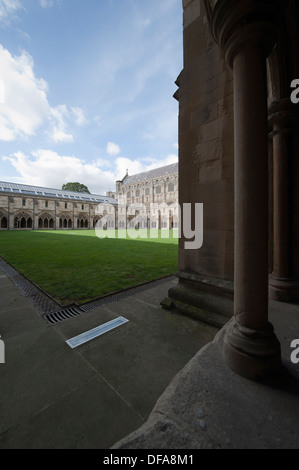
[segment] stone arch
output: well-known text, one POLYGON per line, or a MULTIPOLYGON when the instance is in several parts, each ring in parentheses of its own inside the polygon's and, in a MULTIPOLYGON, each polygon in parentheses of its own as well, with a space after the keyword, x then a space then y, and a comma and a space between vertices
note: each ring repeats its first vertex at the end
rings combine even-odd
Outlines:
POLYGON ((38 228, 41 229, 53 229, 54 227, 54 217, 49 213, 43 213, 41 214, 40 214, 38 222, 38 228))
POLYGON ((77 222, 77 227, 83 229, 88 229, 89 225, 89 219, 87 214, 83 213, 79 214, 77 222))
POLYGON ((73 225, 72 219, 70 215, 68 214, 61 214, 60 216, 59 223, 59 227, 62 229, 72 229, 73 225))
POLYGON ((6 212, 2 211, 0 211, 0 229, 7 229, 8 227, 8 217, 6 212))
POLYGON ((93 219, 93 228, 97 228, 95 227, 98 226, 98 221, 99 223, 100 218, 99 216, 95 216, 93 219))
POLYGON ((30 214, 24 211, 21 211, 16 214, 14 218, 14 227, 17 229, 32 229, 33 226, 32 217, 30 214))

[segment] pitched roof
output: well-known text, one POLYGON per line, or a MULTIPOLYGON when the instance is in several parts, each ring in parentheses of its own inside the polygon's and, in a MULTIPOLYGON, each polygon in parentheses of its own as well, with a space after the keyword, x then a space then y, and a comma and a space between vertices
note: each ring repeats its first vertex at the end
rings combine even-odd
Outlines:
POLYGON ((151 170, 134 175, 130 176, 126 175, 122 181, 122 184, 126 185, 129 184, 135 184, 135 183, 155 178, 159 178, 168 174, 177 173, 178 171, 178 163, 174 163, 169 165, 151 170))
POLYGON ((4 192, 7 193, 11 193, 17 195, 38 196, 42 197, 57 198, 62 199, 82 201, 91 202, 105 202, 113 204, 117 202, 112 198, 106 196, 83 193, 61 190, 57 189, 40 187, 14 183, 4 182, 0 181, 0 194, 4 192))

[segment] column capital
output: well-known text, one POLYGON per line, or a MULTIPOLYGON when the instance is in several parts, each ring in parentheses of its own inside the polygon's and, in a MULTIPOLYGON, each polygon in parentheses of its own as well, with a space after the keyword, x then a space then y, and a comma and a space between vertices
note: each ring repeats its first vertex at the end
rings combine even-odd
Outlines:
POLYGON ((211 14, 211 28, 213 37, 223 50, 224 55, 224 59, 229 66, 233 69, 233 62, 236 55, 249 43, 257 42, 261 45, 265 58, 269 56, 277 40, 278 34, 278 27, 281 16, 281 0, 218 0, 211 14))

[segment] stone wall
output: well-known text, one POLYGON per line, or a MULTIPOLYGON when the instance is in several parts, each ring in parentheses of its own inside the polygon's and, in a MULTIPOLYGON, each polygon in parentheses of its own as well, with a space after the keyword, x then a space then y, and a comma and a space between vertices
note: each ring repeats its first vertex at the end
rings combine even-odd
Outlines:
MULTIPOLYGON (((233 84, 232 73, 222 59, 220 50, 211 35, 203 0, 183 0, 184 14, 183 20, 184 30, 184 67, 176 82, 179 87, 174 97, 179 101, 179 197, 180 208, 185 203, 191 203, 195 214, 195 203, 203 203, 203 246, 198 249, 186 249, 185 244, 188 241, 183 232, 179 244, 179 259, 178 286, 170 289, 168 298, 162 301, 162 305, 169 308, 175 308, 181 312, 222 327, 233 313, 234 242, 234 131, 233 108, 233 84)), ((193 217, 192 231, 195 227, 195 216, 193 217)), ((182 211, 182 221, 184 226, 184 211, 182 211)))
POLYGON ((98 210, 99 205, 95 204, 85 203, 80 201, 72 202, 64 200, 45 198, 22 196, 9 196, 4 194, 0 196, 0 230, 27 229, 53 229, 93 229, 98 220, 103 217, 105 210, 108 214, 108 219, 115 219, 117 212, 111 208, 109 204, 104 205, 102 212, 98 210))
POLYGON ((185 238, 181 238, 179 254, 179 269, 222 279, 233 280, 234 218, 234 146, 233 123, 233 85, 232 74, 222 59, 219 49, 211 36, 203 2, 199 0, 184 0, 184 68, 178 79, 179 89, 176 96, 179 100, 179 145, 180 203, 204 203, 204 246, 198 250, 184 250, 185 238))

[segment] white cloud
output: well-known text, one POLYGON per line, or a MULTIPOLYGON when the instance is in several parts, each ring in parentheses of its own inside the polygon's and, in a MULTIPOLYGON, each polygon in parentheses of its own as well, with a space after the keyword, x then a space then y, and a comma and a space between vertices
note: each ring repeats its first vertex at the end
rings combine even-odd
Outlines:
POLYGON ((65 120, 68 116, 69 112, 65 105, 60 105, 55 108, 51 108, 50 113, 51 119, 53 124, 52 131, 52 137, 55 143, 63 142, 68 143, 75 141, 72 135, 66 132, 67 125, 65 120))
POLYGON ((13 141, 17 139, 35 135, 42 126, 47 124, 49 126, 47 131, 54 143, 70 143, 74 141, 71 129, 75 126, 82 126, 87 122, 83 110, 78 107, 73 107, 69 109, 66 105, 60 105, 52 108, 47 100, 48 85, 45 80, 37 78, 34 73, 34 63, 32 58, 26 51, 22 52, 20 56, 12 56, 9 51, 5 49, 0 44, 0 68, 1 72, 0 89, 0 140, 5 141, 13 141))
POLYGON ((63 130, 62 130, 55 126, 53 129, 53 136, 52 136, 55 143, 70 143, 74 142, 74 138, 72 134, 68 134, 63 130))
POLYGON ((72 107, 71 110, 74 116, 76 125, 78 126, 82 126, 87 123, 87 120, 82 109, 78 107, 72 107))
POLYGON ((14 180, 19 183, 56 188, 61 188, 63 184, 72 181, 78 181, 86 185, 93 194, 104 194, 110 189, 114 189, 116 180, 122 179, 128 170, 130 175, 136 174, 142 172, 173 163, 178 161, 177 155, 171 154, 161 160, 154 159, 150 157, 145 158, 141 161, 128 159, 123 157, 118 157, 113 164, 110 164, 111 171, 103 170, 102 167, 107 167, 110 162, 100 159, 91 163, 88 163, 74 156, 65 156, 51 150, 42 149, 33 152, 29 155, 25 155, 23 152, 17 152, 10 156, 2 157, 4 161, 10 162, 20 176, 14 180))
POLYGON ((17 180, 21 183, 56 188, 61 188, 63 184, 72 181, 78 181, 86 185, 92 193, 99 194, 105 194, 109 187, 115 188, 115 175, 111 172, 102 170, 96 163, 90 164, 86 163, 75 156, 63 156, 51 150, 37 150, 29 156, 22 152, 18 152, 8 157, 3 157, 3 159, 10 162, 21 176, 17 180))
POLYGON ((108 142, 106 147, 106 151, 108 155, 113 156, 119 155, 121 150, 120 151, 120 147, 116 144, 112 142, 108 142))
POLYGON ((19 57, 14 57, 5 49, 0 44, 0 65, 2 85, 5 91, 4 100, 0 107, 0 139, 5 141, 14 140, 18 137, 23 136, 30 136, 34 135, 38 127, 43 123, 49 112, 50 108, 47 99, 47 83, 43 80, 35 77, 33 71, 33 61, 30 55, 23 51, 19 57))
POLYGON ((0 0, 0 22, 7 21, 11 15, 15 15, 13 14, 18 10, 22 8, 22 6, 19 0, 0 0))
POLYGON ((78 107, 74 107, 69 110, 66 105, 60 105, 54 108, 51 108, 50 113, 50 119, 52 123, 52 128, 50 132, 55 143, 61 143, 59 142, 69 143, 74 142, 74 138, 72 134, 68 132, 68 129, 74 125, 80 127, 87 123, 84 113, 82 109, 78 107))
POLYGON ((52 7, 54 3, 53 0, 39 0, 39 2, 42 8, 47 8, 52 7))
POLYGON ((178 162, 178 156, 175 154, 170 154, 163 159, 159 160, 151 157, 147 157, 139 160, 131 160, 127 158, 121 157, 117 158, 115 162, 115 172, 116 180, 121 180, 125 176, 127 169, 130 175, 132 175, 147 171, 178 162))

